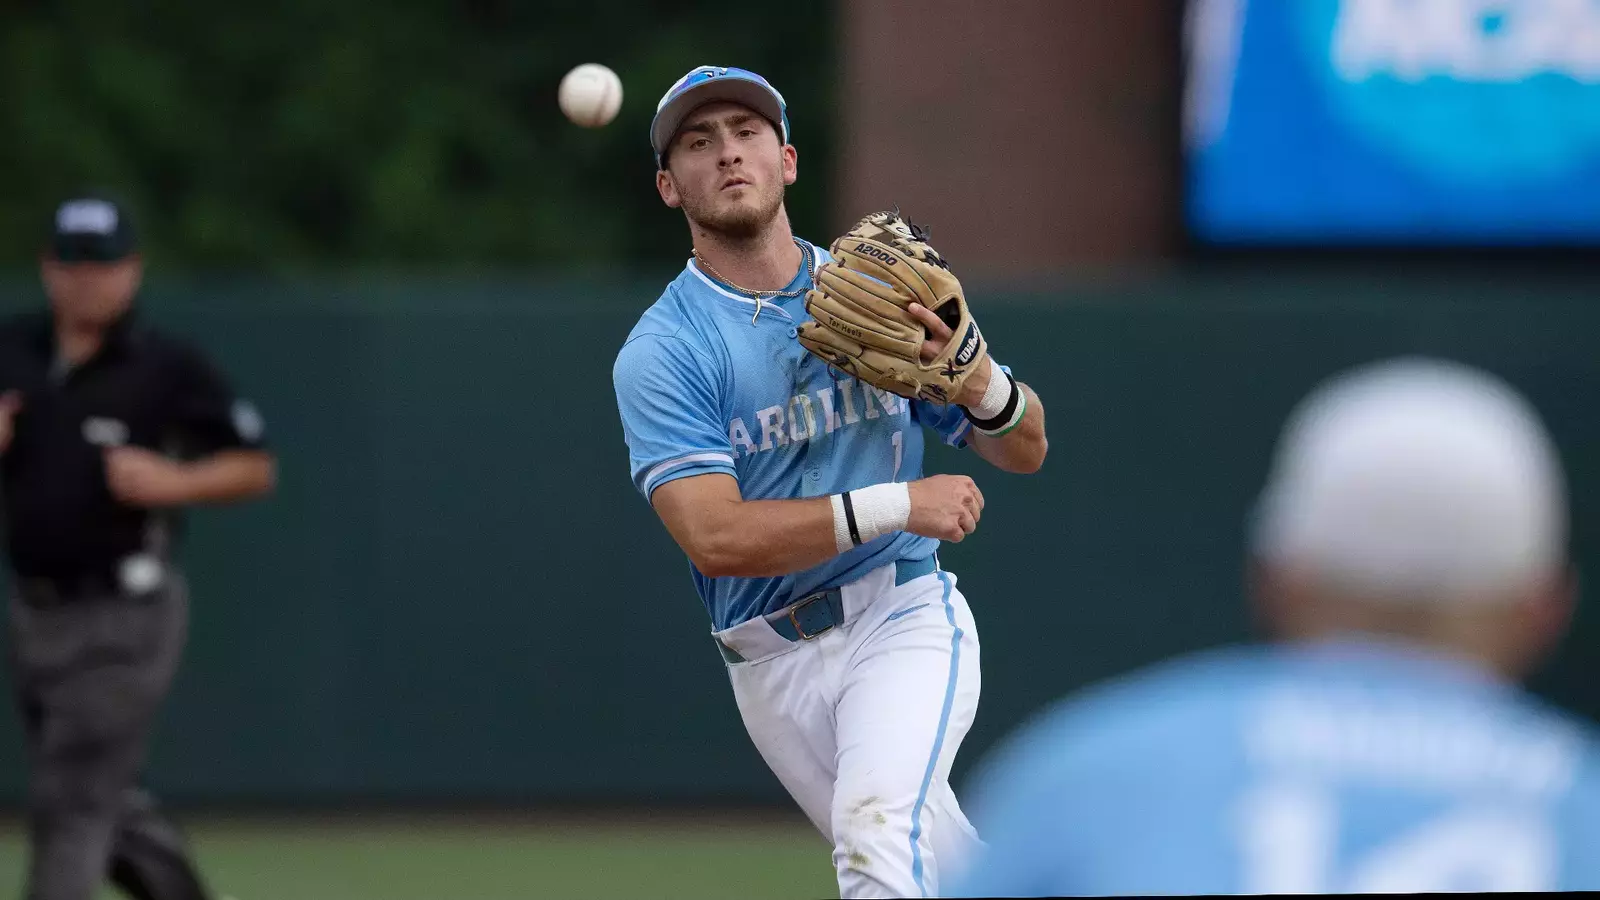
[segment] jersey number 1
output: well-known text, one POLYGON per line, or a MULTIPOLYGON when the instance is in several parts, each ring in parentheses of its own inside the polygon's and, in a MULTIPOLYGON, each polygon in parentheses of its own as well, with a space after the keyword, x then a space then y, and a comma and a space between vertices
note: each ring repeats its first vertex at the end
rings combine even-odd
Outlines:
POLYGON ((891 482, 897 481, 898 473, 902 463, 903 451, 903 431, 895 431, 891 437, 891 441, 894 452, 894 458, 893 471, 889 480, 891 482))

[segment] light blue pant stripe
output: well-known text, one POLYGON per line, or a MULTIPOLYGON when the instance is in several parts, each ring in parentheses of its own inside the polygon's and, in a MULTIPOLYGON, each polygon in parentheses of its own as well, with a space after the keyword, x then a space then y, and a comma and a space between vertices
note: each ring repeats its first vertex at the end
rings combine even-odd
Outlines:
POLYGON ((910 833, 910 843, 913 861, 913 876, 922 897, 927 897, 927 892, 923 879, 923 864, 919 841, 921 834, 920 814, 925 804, 932 779, 936 770, 953 705, 958 680, 959 666, 959 647, 963 632, 955 623, 954 611, 950 599, 952 586, 947 575, 942 569, 936 573, 943 585, 943 601, 948 622, 953 629, 949 672, 946 691, 935 739, 921 786, 912 813, 912 827, 910 833))

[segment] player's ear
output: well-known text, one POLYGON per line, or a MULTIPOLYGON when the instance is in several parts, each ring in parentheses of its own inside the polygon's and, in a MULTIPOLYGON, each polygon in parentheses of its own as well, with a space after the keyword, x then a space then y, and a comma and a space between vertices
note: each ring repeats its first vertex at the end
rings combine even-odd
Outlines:
POLYGON ((142 254, 138 253, 132 253, 123 262, 135 290, 139 287, 142 282, 145 269, 142 254))
POLYGON ((677 208, 681 206, 681 202, 674 179, 666 169, 659 169, 656 175, 656 179, 658 191, 665 205, 671 208, 677 208))
POLYGON ((1292 580, 1283 570, 1257 557, 1247 557, 1245 567, 1246 594, 1250 599, 1255 627, 1270 637, 1281 637, 1294 630, 1295 608, 1292 580))
POLYGON ((793 185, 797 179, 797 151, 794 146, 786 144, 780 148, 783 180, 785 185, 793 185))
POLYGON ((1515 649, 1517 658, 1512 661, 1513 668, 1521 674, 1529 673, 1555 650, 1569 630, 1576 607, 1579 594, 1577 568, 1569 566, 1557 575, 1537 587, 1516 607, 1506 630, 1512 633, 1521 632, 1521 646, 1515 649))

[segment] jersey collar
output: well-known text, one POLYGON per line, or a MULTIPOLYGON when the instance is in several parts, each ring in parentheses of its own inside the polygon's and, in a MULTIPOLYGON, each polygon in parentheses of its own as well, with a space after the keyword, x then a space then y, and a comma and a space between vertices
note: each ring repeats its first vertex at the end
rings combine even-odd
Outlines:
MULTIPOLYGON (((91 357, 73 368, 79 369, 104 358, 127 353, 136 343, 137 310, 132 305, 106 328, 100 347, 91 357)), ((53 370, 56 363, 57 346, 55 318, 53 312, 46 310, 35 314, 31 328, 36 349, 53 370)))
MULTIPOLYGON (((789 299, 803 300, 803 296, 796 298, 755 299, 732 291, 700 270, 691 256, 686 263, 686 271, 719 296, 743 305, 758 313, 772 313, 794 322, 794 316, 781 305, 789 299)), ((810 259, 803 259, 798 272, 784 290, 793 290, 805 280, 809 262, 814 261, 818 268, 828 259, 819 248, 801 238, 800 243, 810 259)))

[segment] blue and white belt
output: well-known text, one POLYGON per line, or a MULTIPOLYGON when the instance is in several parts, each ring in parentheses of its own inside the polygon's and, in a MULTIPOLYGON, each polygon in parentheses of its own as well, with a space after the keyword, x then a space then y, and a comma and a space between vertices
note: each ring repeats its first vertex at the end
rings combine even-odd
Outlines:
MULTIPOLYGON (((777 635, 792 643, 808 641, 846 623, 843 594, 840 588, 835 587, 811 593, 777 611, 761 617, 777 635)), ((898 586, 937 571, 937 557, 931 554, 918 560, 896 560, 894 584, 898 586)), ((719 637, 714 640, 725 661, 730 664, 746 662, 746 658, 719 637)))

